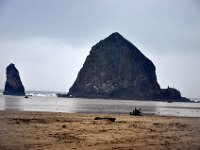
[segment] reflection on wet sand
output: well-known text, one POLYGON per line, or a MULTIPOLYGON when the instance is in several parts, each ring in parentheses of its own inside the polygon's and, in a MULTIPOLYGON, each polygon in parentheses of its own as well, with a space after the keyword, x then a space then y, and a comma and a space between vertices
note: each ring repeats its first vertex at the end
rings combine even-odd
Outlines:
POLYGON ((24 109, 22 107, 24 106, 20 104, 21 102, 22 97, 20 96, 7 96, 7 95, 3 97, 5 98, 4 105, 4 109, 10 111, 21 111, 24 109))
POLYGON ((34 97, 28 98, 13 96, 8 96, 0 95, 0 110, 24 111, 38 111, 55 112, 78 113, 90 113, 113 114, 128 114, 133 111, 134 108, 142 108, 142 114, 150 114, 170 116, 181 116, 196 117, 200 117, 200 103, 175 103, 159 102, 153 101, 119 100, 113 100, 95 99, 91 99, 69 98, 46 97, 34 97))

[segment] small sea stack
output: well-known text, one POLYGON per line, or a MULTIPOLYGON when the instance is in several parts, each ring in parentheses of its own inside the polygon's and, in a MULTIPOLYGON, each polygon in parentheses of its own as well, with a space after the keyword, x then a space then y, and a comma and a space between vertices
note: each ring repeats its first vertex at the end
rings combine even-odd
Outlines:
POLYGON ((19 73, 14 64, 11 63, 6 69, 6 79, 5 88, 3 94, 6 95, 24 96, 25 96, 25 90, 20 78, 19 73))
POLYGON ((159 84, 157 81, 156 68, 151 60, 149 59, 134 45, 117 32, 115 32, 103 40, 102 40, 92 47, 90 53, 87 57, 83 66, 79 72, 77 77, 67 96, 69 97, 92 98, 98 98, 121 99, 127 99, 150 100, 163 100, 168 101, 168 99, 175 101, 190 101, 187 99, 182 97, 179 91, 173 88, 161 89, 159 84))

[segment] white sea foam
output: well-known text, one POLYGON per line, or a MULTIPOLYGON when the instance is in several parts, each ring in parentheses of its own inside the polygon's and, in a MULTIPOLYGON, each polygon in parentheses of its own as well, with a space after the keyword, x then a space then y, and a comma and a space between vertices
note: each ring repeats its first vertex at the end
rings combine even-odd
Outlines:
POLYGON ((28 93, 27 91, 26 95, 28 96, 41 97, 57 97, 56 93, 44 92, 32 92, 28 93))
POLYGON ((200 102, 200 98, 190 98, 191 101, 196 102, 200 102))

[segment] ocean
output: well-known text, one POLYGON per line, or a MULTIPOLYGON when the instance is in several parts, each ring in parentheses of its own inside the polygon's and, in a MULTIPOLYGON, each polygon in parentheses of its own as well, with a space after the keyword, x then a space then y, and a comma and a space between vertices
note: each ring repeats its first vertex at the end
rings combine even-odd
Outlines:
MULTIPOLYGON (((175 102, 171 103, 165 102, 150 101, 128 100, 119 100, 97 99, 93 99, 71 98, 58 98, 55 92, 35 92, 31 91, 26 93, 28 95, 32 95, 27 98, 22 97, 24 96, 9 96, 0 94, 0 110, 13 111, 38 111, 55 112, 78 113, 92 113, 115 114, 128 114, 135 108, 142 108, 142 113, 149 115, 149 114, 167 116, 172 116, 195 117, 200 117, 200 103, 193 103, 175 102)), ((200 101, 200 98, 191 99, 195 101, 200 101)))

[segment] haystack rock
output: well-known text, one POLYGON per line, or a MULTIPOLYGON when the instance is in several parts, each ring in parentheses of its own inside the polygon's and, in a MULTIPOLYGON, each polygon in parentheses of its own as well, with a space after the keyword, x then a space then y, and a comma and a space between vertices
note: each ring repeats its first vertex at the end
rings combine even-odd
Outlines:
POLYGON ((6 78, 5 88, 3 94, 5 95, 9 95, 24 96, 25 94, 24 86, 23 85, 20 78, 19 73, 14 64, 11 63, 6 69, 6 76, 7 80, 6 78))
POLYGON ((146 100, 150 99, 157 100, 166 100, 187 101, 187 98, 182 98, 180 92, 174 88, 161 89, 157 81, 156 73, 156 69, 152 61, 142 54, 138 48, 131 43, 118 33, 117 32, 112 34, 108 37, 94 45, 91 50, 89 56, 87 56, 86 60, 83 66, 79 72, 76 80, 73 85, 69 90, 68 97, 94 98, 99 98, 122 99, 142 99, 146 100))

